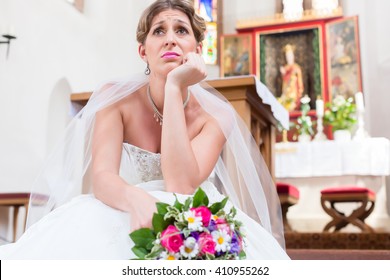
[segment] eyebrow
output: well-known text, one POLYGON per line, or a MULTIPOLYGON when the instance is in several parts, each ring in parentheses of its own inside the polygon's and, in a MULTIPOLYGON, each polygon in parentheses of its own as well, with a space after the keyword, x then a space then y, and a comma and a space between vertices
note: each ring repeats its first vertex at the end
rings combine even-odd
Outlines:
MULTIPOLYGON (((174 19, 174 21, 176 21, 184 25, 190 26, 190 24, 185 21, 184 21, 180 19, 174 19)), ((162 20, 158 22, 156 22, 156 23, 152 25, 152 27, 156 25, 160 25, 164 23, 166 20, 162 20)))

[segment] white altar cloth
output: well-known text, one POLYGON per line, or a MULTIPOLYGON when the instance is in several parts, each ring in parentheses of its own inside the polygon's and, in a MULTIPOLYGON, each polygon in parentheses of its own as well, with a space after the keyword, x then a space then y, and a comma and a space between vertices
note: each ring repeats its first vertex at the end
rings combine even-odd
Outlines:
MULTIPOLYGON (((390 202, 387 198, 390 187, 385 185, 385 176, 390 175, 390 141, 385 138, 369 138, 359 141, 338 142, 332 141, 297 143, 299 142, 276 143, 276 150, 275 167, 276 181, 288 183, 296 186, 300 192, 300 198, 297 204, 289 208, 287 216, 294 230, 312 232, 320 232, 330 219, 321 206, 320 200, 321 196, 320 191, 327 187, 346 185, 354 185, 368 187, 376 193, 376 204, 373 212, 366 221, 378 231, 390 230, 390 218, 387 209, 390 202)), ((355 206, 345 204, 342 208, 348 212, 353 210, 355 206)), ((344 231, 357 231, 353 226, 348 226, 344 231)))
POLYGON ((275 173, 277 178, 290 178, 305 177, 328 176, 358 175, 387 176, 390 174, 390 141, 385 138, 368 138, 363 140, 343 142, 330 141, 297 142, 277 143, 276 148, 275 173))

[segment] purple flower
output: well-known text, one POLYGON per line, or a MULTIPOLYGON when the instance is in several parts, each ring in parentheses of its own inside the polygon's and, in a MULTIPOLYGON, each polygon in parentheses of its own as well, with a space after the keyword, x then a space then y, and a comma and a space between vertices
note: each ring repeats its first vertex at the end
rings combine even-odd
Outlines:
POLYGON ((199 239, 199 232, 195 231, 192 231, 189 236, 193 237, 197 242, 199 239))
POLYGON ((234 254, 239 254, 239 253, 241 250, 241 244, 240 240, 237 236, 235 232, 234 231, 231 241, 231 248, 229 252, 229 253, 234 254))
POLYGON ((217 225, 215 221, 216 220, 211 219, 209 224, 208 227, 207 227, 210 232, 217 230, 217 225))

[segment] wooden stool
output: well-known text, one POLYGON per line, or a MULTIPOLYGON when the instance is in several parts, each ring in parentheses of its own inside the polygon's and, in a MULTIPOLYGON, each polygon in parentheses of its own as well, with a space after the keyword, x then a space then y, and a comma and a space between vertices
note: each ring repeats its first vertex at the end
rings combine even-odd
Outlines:
POLYGON ((17 228, 18 222, 18 218, 19 208, 24 205, 26 212, 24 224, 26 223, 29 201, 30 197, 30 193, 0 193, 0 206, 14 207, 13 208, 13 241, 17 240, 16 239, 17 228))
MULTIPOLYGON (((18 221, 18 217, 19 209, 22 205, 26 210, 24 221, 24 225, 23 232, 25 229, 27 216, 28 212, 28 208, 30 199, 30 193, 0 193, 0 206, 13 207, 14 211, 13 212, 13 241, 16 241, 16 237, 18 221)), ((38 194, 34 194, 33 205, 35 206, 44 205, 48 199, 47 195, 38 194)))
POLYGON ((299 190, 294 186, 290 184, 278 182, 277 181, 276 186, 278 195, 280 200, 282 211, 283 222, 285 231, 292 231, 292 229, 287 219, 287 215, 288 209, 290 206, 294 205, 298 202, 299 198, 299 190))
POLYGON ((321 191, 321 204, 326 213, 330 215, 333 219, 324 227, 323 231, 329 231, 334 226, 334 231, 338 231, 349 224, 353 224, 359 228, 364 232, 375 232, 372 228, 363 221, 373 212, 375 201, 375 193, 367 188, 355 186, 342 186, 336 187, 327 188, 321 191), (336 209, 335 204, 344 202, 358 202, 362 204, 357 208, 348 216, 336 209))

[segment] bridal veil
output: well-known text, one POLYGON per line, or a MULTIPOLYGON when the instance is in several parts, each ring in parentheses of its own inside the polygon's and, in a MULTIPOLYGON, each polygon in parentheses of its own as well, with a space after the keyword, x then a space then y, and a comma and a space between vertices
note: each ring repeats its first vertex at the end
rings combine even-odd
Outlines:
MULTIPOLYGON (((206 83, 203 82, 189 87, 190 91, 205 111, 217 120, 227 140, 225 146, 210 178, 220 191, 229 197, 233 204, 258 222, 277 239, 284 249, 283 223, 281 216, 280 204, 274 183, 256 144, 248 129, 227 100, 218 92, 206 83)), ((124 79, 106 82, 92 94, 87 105, 78 112, 68 126, 61 140, 47 160, 41 172, 33 184, 27 220, 27 228, 54 209, 60 206, 79 194, 91 192, 91 182, 88 171, 91 163, 92 137, 96 112, 122 99, 148 84, 148 77, 144 75, 133 75, 124 79)))

